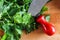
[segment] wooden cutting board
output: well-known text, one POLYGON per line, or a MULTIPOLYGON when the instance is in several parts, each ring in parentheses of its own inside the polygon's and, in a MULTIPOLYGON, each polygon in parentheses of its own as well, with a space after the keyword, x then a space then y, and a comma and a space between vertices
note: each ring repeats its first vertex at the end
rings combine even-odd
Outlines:
POLYGON ((39 29, 32 32, 28 34, 23 33, 21 39, 22 40, 60 40, 60 0, 53 0, 45 5, 48 7, 48 11, 45 12, 45 14, 50 14, 50 18, 51 16, 50 21, 50 22, 54 24, 55 26, 56 32, 53 36, 49 36, 45 34, 42 30, 42 28, 39 29))

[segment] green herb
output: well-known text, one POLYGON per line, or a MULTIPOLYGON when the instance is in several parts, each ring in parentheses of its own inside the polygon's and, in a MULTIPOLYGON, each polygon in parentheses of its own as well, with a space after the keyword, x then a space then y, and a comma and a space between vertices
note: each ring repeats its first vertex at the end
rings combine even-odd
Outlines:
POLYGON ((40 14, 44 14, 42 13, 48 10, 49 9, 45 6, 44 5, 40 12, 40 14))
POLYGON ((31 0, 0 0, 0 29, 4 30, 4 34, 1 38, 1 40, 19 40, 22 34, 22 31, 25 30, 26 30, 27 34, 28 33, 36 29, 36 22, 34 21, 34 17, 31 16, 31 14, 27 13, 29 6, 31 2, 31 0), (21 2, 21 3, 20 4, 20 2, 21 2))

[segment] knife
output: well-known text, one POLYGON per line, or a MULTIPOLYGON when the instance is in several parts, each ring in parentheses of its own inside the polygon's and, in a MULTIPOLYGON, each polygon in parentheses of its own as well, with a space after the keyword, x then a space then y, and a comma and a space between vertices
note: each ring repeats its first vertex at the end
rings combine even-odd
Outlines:
POLYGON ((39 12, 41 11, 42 7, 46 4, 48 0, 33 0, 29 8, 28 12, 32 14, 32 16, 36 16, 38 13, 39 12))
MULTIPOLYGON (((28 12, 31 13, 32 16, 35 16, 41 11, 42 7, 50 0, 33 0, 31 4, 30 5, 28 12)), ((47 35, 53 35, 55 32, 54 24, 53 26, 52 24, 47 22, 44 18, 44 16, 40 15, 36 18, 36 22, 41 24, 44 31, 47 35)))

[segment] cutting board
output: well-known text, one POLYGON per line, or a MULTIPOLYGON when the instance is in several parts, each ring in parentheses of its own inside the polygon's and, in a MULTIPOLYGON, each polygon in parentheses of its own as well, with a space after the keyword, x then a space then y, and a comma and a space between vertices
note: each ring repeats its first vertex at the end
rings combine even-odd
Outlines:
POLYGON ((45 5, 48 7, 48 11, 44 12, 46 14, 50 14, 50 23, 53 23, 55 25, 56 33, 54 35, 50 36, 46 35, 43 31, 41 27, 38 29, 28 34, 24 33, 22 35, 21 40, 60 40, 60 0, 53 0, 45 5))

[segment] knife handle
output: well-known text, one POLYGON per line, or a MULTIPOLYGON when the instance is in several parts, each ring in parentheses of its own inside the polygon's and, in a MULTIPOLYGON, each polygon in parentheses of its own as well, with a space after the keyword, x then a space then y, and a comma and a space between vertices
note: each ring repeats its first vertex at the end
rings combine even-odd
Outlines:
POLYGON ((47 22, 44 18, 44 16, 40 16, 42 15, 38 16, 38 18, 36 20, 37 23, 41 24, 43 29, 46 34, 50 36, 54 34, 55 33, 55 29, 53 24, 47 22))

